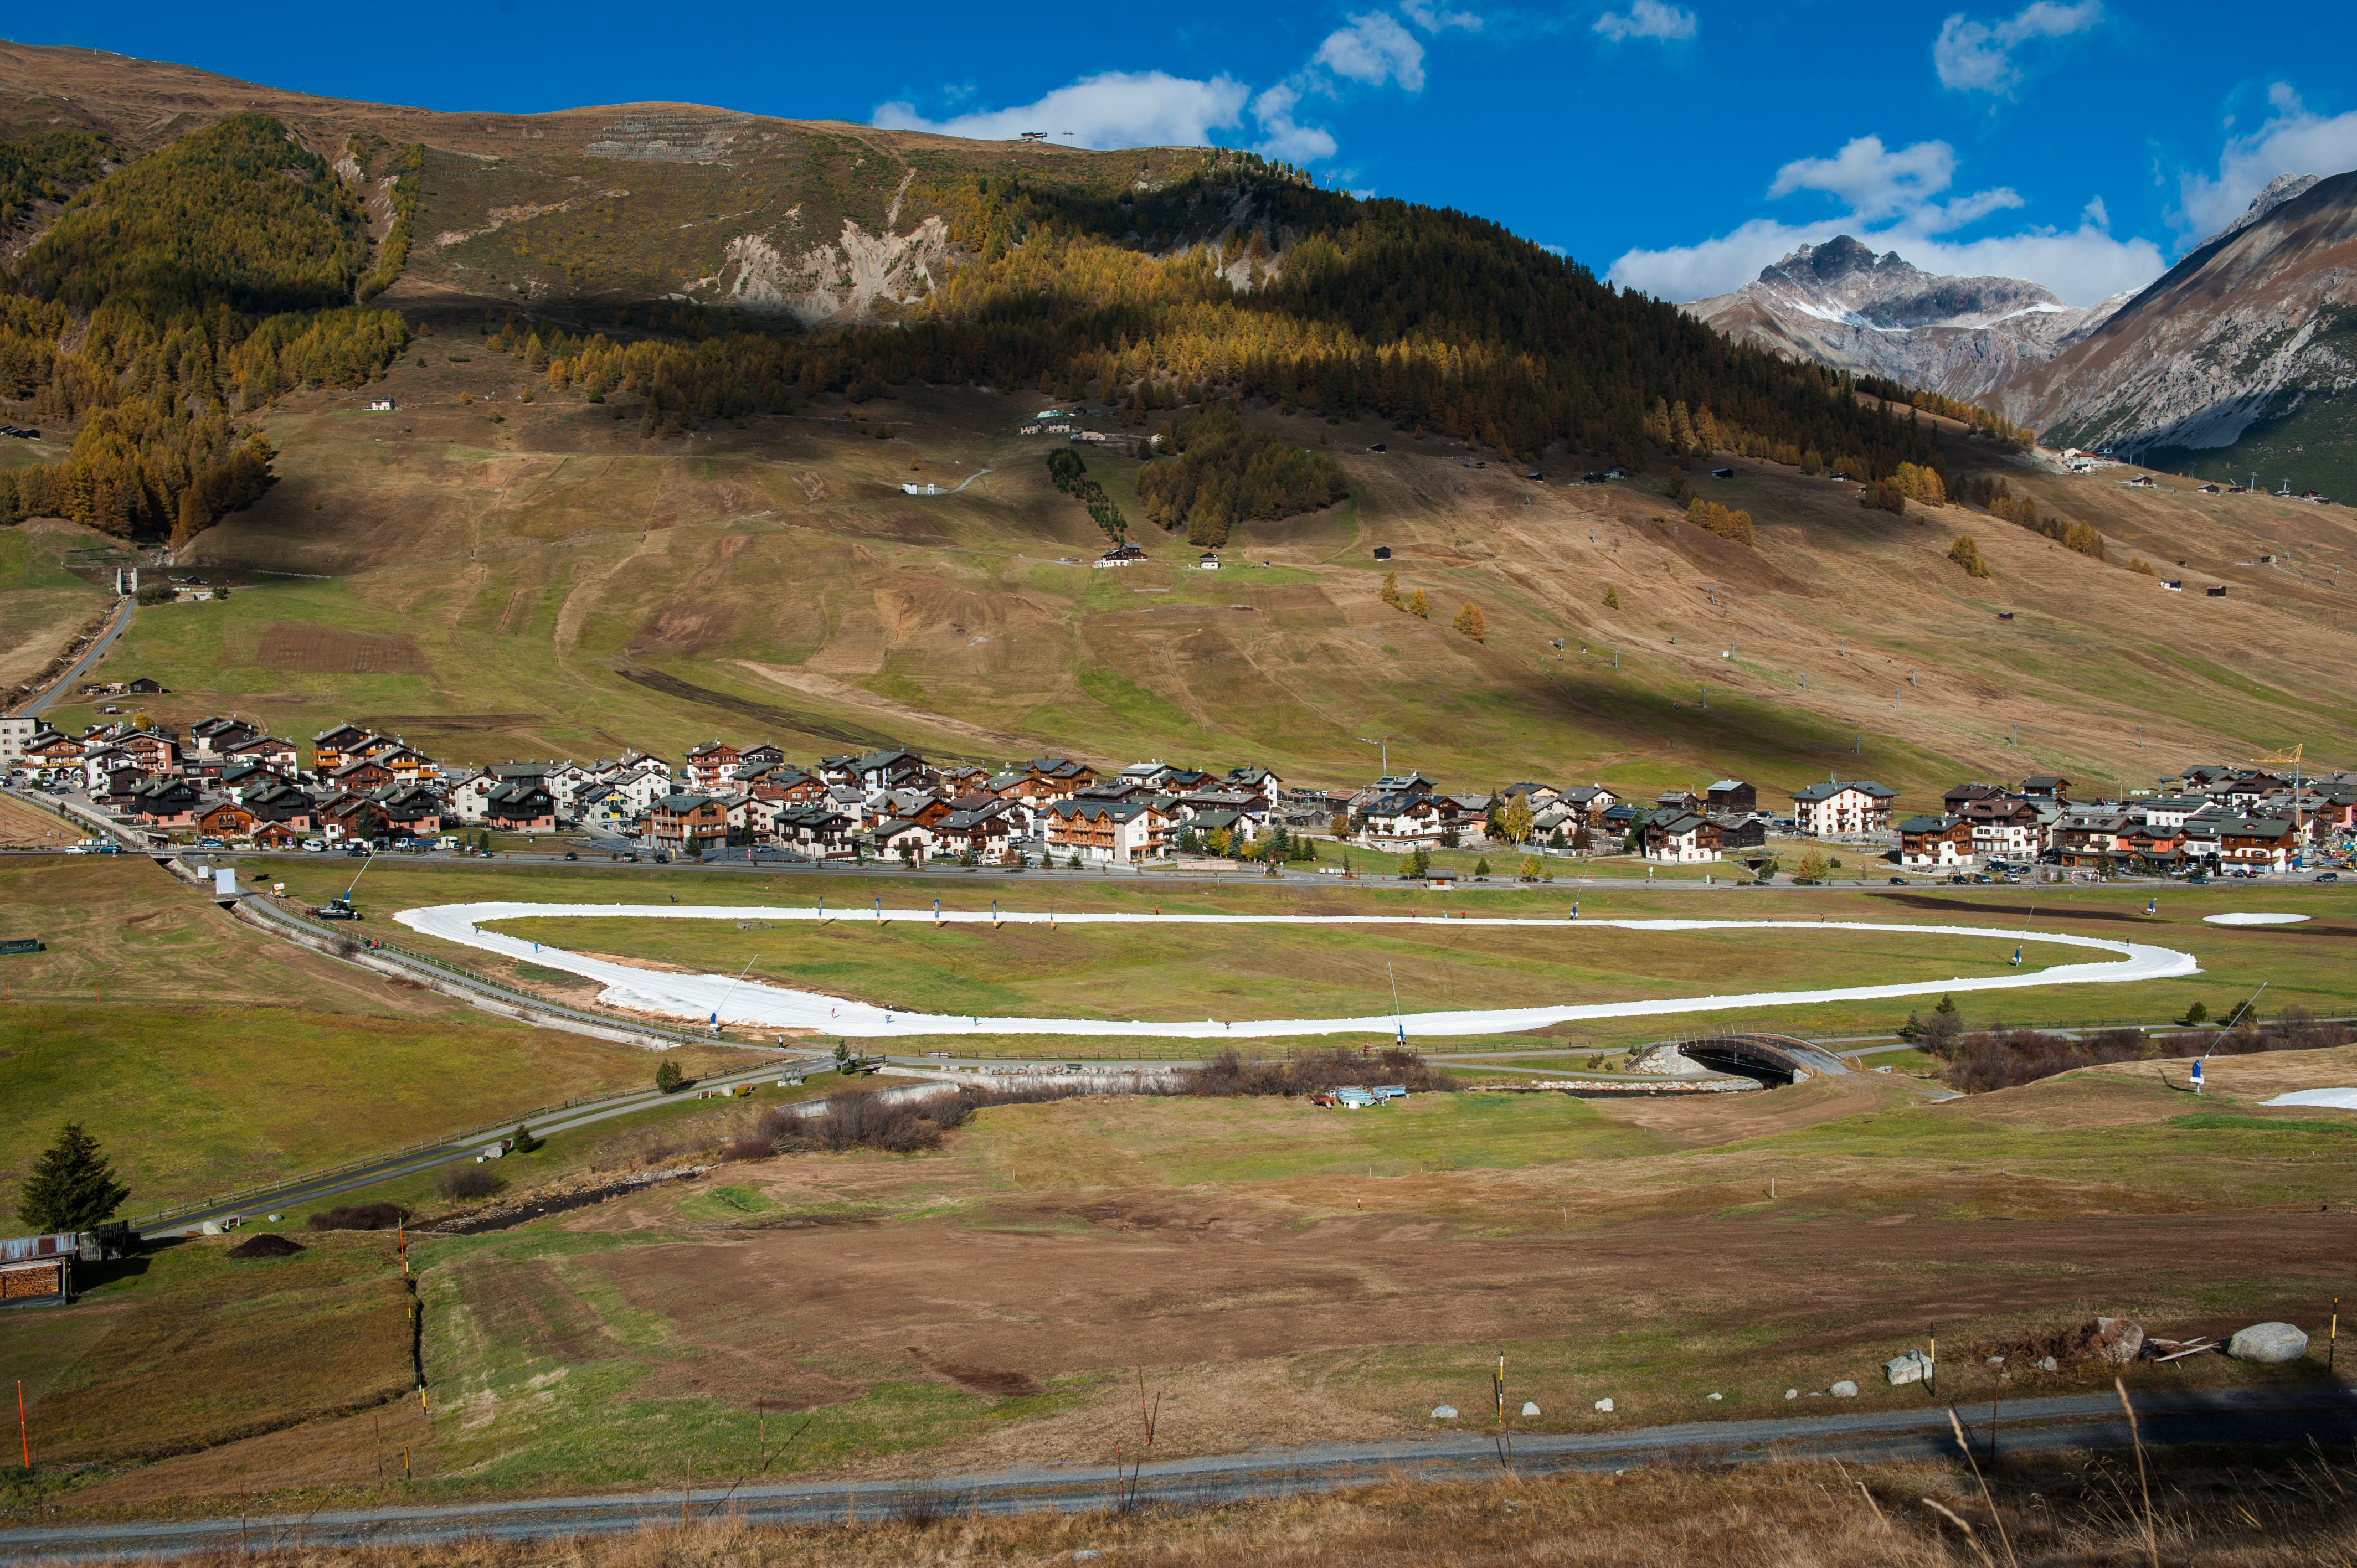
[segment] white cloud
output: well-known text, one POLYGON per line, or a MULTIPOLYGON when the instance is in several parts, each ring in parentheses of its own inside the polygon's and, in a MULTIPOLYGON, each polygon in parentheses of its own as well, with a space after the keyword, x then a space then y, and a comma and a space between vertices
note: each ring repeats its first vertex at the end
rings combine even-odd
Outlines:
POLYGON ((1472 13, 1438 10, 1417 0, 1403 0, 1399 9, 1415 25, 1428 32, 1436 32, 1451 27, 1477 31, 1484 26, 1484 18, 1472 13))
POLYGON ((2125 290, 2140 288, 2166 269, 2158 246, 2143 237, 2117 241, 2099 225, 2088 220, 2071 231, 2040 228, 1958 244, 1903 225, 1875 229, 1851 219, 1793 226, 1757 219, 1727 235, 1690 246, 1630 251, 1612 263, 1609 281, 1682 302, 1731 292, 1803 243, 1818 244, 1846 232, 1878 252, 1896 251, 1907 261, 1927 272, 1944 275, 2018 277, 2042 284, 2069 304, 2083 305, 2125 290))
POLYGON ((1606 11, 1593 25, 1593 31, 1617 42, 1633 38, 1670 40, 1692 39, 1696 34, 1698 24, 1695 11, 1661 0, 1634 0, 1626 15, 1606 11))
POLYGON ((2108 228, 2108 216, 2106 205, 2099 194, 2088 202, 2083 211, 2085 220, 2101 228, 2108 228))
POLYGON ((2268 95, 2276 113, 2249 135, 2226 140, 2215 179, 2192 172, 2179 177, 2182 215, 2196 240, 2214 232, 2237 218, 2272 178, 2282 173, 2331 175, 2357 168, 2357 110, 2329 118, 2309 113, 2288 84, 2277 82, 2268 95))
MULTIPOLYGON (((1339 100, 1349 84, 1420 92, 1426 85, 1426 45, 1392 14, 1379 10, 1349 16, 1347 25, 1328 35, 1300 70, 1255 94, 1250 86, 1222 74, 1207 81, 1175 77, 1162 71, 1105 72, 1056 90, 1028 105, 928 121, 907 101, 878 104, 870 119, 878 127, 925 131, 973 139, 1011 140, 1027 131, 1046 131, 1052 141, 1093 148, 1211 145, 1213 133, 1242 125, 1247 109, 1261 133, 1254 149, 1268 157, 1303 165, 1334 156, 1340 145, 1325 126, 1302 124, 1297 114, 1307 94, 1339 100)), ((1481 29, 1484 18, 1470 12, 1448 10, 1429 0, 1399 0, 1398 12, 1425 32, 1481 29)), ((1685 16, 1686 33, 1691 37, 1692 16, 1657 0, 1635 0, 1635 13, 1685 16)), ((969 85, 955 96, 974 96, 969 85)))
POLYGON ((1322 43, 1310 62, 1346 79, 1378 87, 1394 81, 1409 92, 1420 91, 1424 85, 1423 46, 1405 27, 1386 14, 1376 13, 1351 17, 1350 26, 1331 33, 1322 43))
POLYGON ((1306 163, 1332 156, 1337 150, 1337 140, 1323 127, 1300 125, 1292 115, 1301 95, 1298 90, 1290 84, 1280 84, 1263 92, 1253 102, 1252 110, 1263 131, 1263 138, 1254 149, 1265 156, 1286 162, 1306 163))
POLYGON ((1854 138, 1831 158, 1796 159, 1779 169, 1767 195, 1772 199, 1802 189, 1828 193, 1848 202, 1857 213, 1870 220, 1919 206, 1952 183, 1956 161, 1951 145, 1942 141, 1928 141, 1891 152, 1877 135, 1854 138))
POLYGON ((1029 130, 1048 130, 1054 140, 1098 149, 1149 145, 1209 145, 1212 131, 1240 124, 1250 88, 1223 75, 1204 81, 1154 72, 1105 72, 1055 90, 1028 106, 963 114, 941 122, 926 121, 907 102, 878 105, 871 119, 878 127, 925 131, 969 139, 1010 140, 1029 130))
POLYGON ((2012 57, 2017 47, 2034 38, 2061 38, 2093 27, 2103 17, 2101 0, 2083 0, 2074 5, 2057 5, 2049 0, 2036 0, 2012 17, 1993 25, 1972 19, 1961 12, 1948 16, 1932 46, 1933 63, 1941 83, 1951 90, 2006 93, 2019 81, 2021 71, 2012 57))
POLYGON ((1935 140, 1890 150, 1875 135, 1852 140, 1832 157, 1795 160, 1780 169, 1768 193, 1772 199, 1801 191, 1819 191, 1841 200, 1849 210, 1821 220, 1792 225, 1770 219, 1755 219, 1726 235, 1692 245, 1627 252, 1609 269, 1610 281, 1671 299, 1690 300, 1731 292, 1803 243, 1817 244, 1846 232, 1878 251, 1895 250, 1917 267, 1943 275, 2013 275, 2042 284, 2070 303, 2083 304, 2147 282, 2165 269, 2158 248, 2147 239, 2114 240, 2100 197, 2088 205, 2075 231, 2040 228, 1959 243, 1940 237, 1997 211, 2025 205, 2010 188, 1998 188, 1937 199, 1953 184, 1956 159, 1949 145, 1935 140))

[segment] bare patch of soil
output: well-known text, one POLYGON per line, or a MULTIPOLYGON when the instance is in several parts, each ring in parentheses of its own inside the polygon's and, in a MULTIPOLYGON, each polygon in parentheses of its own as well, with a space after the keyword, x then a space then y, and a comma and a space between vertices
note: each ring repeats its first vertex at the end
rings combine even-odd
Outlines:
POLYGON ((1678 1148, 1712 1147, 1744 1139, 1760 1137, 1860 1113, 1877 1098, 1899 1101, 1915 1099, 1904 1087, 1876 1074, 1854 1074, 1840 1078, 1820 1076, 1804 1083, 1763 1093, 1650 1096, 1595 1100, 1588 1102, 1605 1117, 1645 1128, 1678 1148))
POLYGON ((425 659, 412 639, 359 633, 316 624, 273 622, 263 628, 252 663, 263 669, 350 674, 425 674, 429 671, 425 659))
POLYGON ((925 1369, 949 1380, 970 1392, 991 1397, 1033 1397, 1044 1391, 1042 1385, 1029 1373, 1019 1369, 982 1367, 951 1361, 933 1355, 919 1346, 906 1347, 908 1355, 925 1369))

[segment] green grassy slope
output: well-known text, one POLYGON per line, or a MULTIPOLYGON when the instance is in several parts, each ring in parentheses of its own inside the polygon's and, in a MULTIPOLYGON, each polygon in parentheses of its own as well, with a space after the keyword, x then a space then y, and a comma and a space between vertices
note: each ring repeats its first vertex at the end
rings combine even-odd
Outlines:
MULTIPOLYGON (((2357 657, 2331 577, 2357 539, 2333 514, 2264 499, 2142 492, 2007 468, 2046 508, 2100 521, 2115 553, 2233 586, 2226 600, 2161 593, 2155 578, 2085 559, 1963 505, 1898 519, 1859 509, 1844 488, 1745 459, 1710 490, 1760 519, 1756 551, 1677 522, 1648 484, 1538 488, 1382 425, 1254 416, 1341 457, 1353 495, 1331 511, 1244 529, 1217 575, 1191 571, 1193 552, 1147 530, 1151 564, 1114 574, 1079 567, 1103 546, 1081 507, 1047 483, 1043 442, 1010 433, 1030 399, 909 387, 893 401, 728 424, 688 442, 645 439, 575 394, 536 394, 507 360, 396 369, 393 416, 309 393, 269 419, 282 478, 263 500, 203 536, 197 556, 242 581, 230 603, 145 611, 105 670, 164 679, 180 717, 231 706, 302 734, 347 717, 393 729, 456 761, 679 748, 714 736, 773 739, 803 758, 888 738, 991 761, 1061 749, 1108 761, 1162 754, 1214 766, 1264 761, 1290 779, 1344 784, 1372 775, 1376 751, 1357 737, 1390 734, 1393 760, 1475 788, 1531 777, 1646 791, 1737 773, 1778 791, 1834 773, 1884 778, 1917 810, 1958 779, 2050 771, 2127 789, 2199 759, 2236 759, 2298 739, 2324 759, 2351 755, 2357 709, 2339 696, 2357 657), (1436 607, 1428 623, 1383 607, 1374 544, 1436 607), (1943 559, 1956 532, 1974 532, 1996 575, 1975 582, 1943 559), (991 468, 956 497, 901 497, 902 478, 953 483, 991 468), (1447 628, 1468 599, 1487 612, 1486 645, 1447 628), (2253 564, 2298 530, 2298 559, 2253 564)), ((1128 463, 1098 457, 1092 466, 1125 507, 1128 463)))

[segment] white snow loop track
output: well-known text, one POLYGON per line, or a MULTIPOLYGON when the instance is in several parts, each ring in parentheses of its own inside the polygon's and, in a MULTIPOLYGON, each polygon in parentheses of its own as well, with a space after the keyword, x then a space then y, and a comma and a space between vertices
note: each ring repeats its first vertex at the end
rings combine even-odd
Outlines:
POLYGON ((2190 975, 2199 970, 2193 956, 2161 947, 2056 933, 1964 926, 1742 919, 1543 919, 1480 918, 1437 920, 1404 916, 1049 914, 857 909, 488 902, 421 908, 399 912, 394 919, 423 934, 571 972, 602 983, 608 1004, 704 1021, 717 1012, 722 1022, 865 1037, 973 1033, 1221 1038, 1391 1033, 1396 1026, 1389 1013, 1345 1018, 1165 1022, 1135 1022, 915 1013, 715 975, 657 972, 481 929, 479 923, 532 918, 870 921, 985 925, 1157 924, 1552 928, 1576 941, 1582 929, 1598 927, 1656 932, 1760 929, 1790 933, 1795 956, 1806 952, 1806 933, 1864 930, 2066 946, 2120 955, 2117 961, 2071 964, 1987 977, 1573 1005, 1409 1014, 1400 1022, 1411 1036, 1441 1036, 1508 1033, 1576 1020, 1679 1014, 2061 984, 2139 982, 2190 975))

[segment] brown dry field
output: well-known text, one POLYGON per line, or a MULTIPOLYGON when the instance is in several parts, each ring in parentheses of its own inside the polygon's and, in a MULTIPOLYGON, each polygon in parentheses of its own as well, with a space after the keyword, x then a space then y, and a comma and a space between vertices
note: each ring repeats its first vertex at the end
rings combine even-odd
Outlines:
MULTIPOLYGON (((1936 1568, 1996 1560, 1975 1549, 2002 1529, 2002 1557, 2013 1568, 2195 1562, 2208 1568, 2295 1568, 2351 1562, 2357 1541, 2344 1469, 2330 1462, 2222 1472, 2199 1459, 2158 1455, 2149 1466, 2150 1518, 2135 1504, 2139 1471, 2106 1457, 2034 1456, 1992 1467, 1988 1489, 1961 1463, 1782 1463, 1736 1469, 1667 1467, 1430 1486, 1399 1477, 1381 1486, 1253 1501, 1199 1510, 1031 1512, 1008 1518, 903 1517, 789 1527, 755 1526, 730 1517, 684 1526, 652 1520, 633 1532, 556 1541, 475 1539, 456 1544, 349 1549, 271 1545, 237 1557, 282 1568, 939 1568, 981 1563, 1025 1565, 1075 1563, 1084 1552, 1120 1563, 1177 1568, 1249 1563, 1266 1568, 1407 1568, 1407 1564, 1625 1564, 1639 1568, 1704 1563, 1780 1568, 1936 1568)), ((913 1496, 896 1514, 922 1514, 926 1498, 913 1496)))
POLYGON ((413 639, 361 634, 328 626, 277 622, 264 628, 254 653, 241 660, 266 670, 362 674, 418 674, 425 672, 426 663, 413 639))
POLYGON ((87 835, 53 815, 32 807, 12 797, 0 795, 0 847, 16 848, 53 849, 79 842, 87 835))
MULTIPOLYGON (((1568 1114, 1556 1154, 1485 1168, 1461 1156, 1309 1160, 1334 1138, 1418 1136, 1415 1122, 1361 1122, 1277 1102, 1084 1101, 989 1112, 932 1157, 807 1155, 733 1164, 718 1174, 421 1255, 435 1421, 400 1411, 334 1420, 169 1460, 78 1493, 79 1507, 135 1509, 364 1481, 384 1443, 408 1444, 420 1472, 468 1491, 525 1484, 471 1480, 500 1442, 536 1442, 532 1391, 568 1380, 629 1390, 632 1409, 749 1412, 755 1401, 833 1420, 918 1384, 988 1407, 1049 1395, 1017 1420, 959 1428, 936 1444, 833 1450, 813 1473, 879 1476, 1013 1464, 1102 1462, 1135 1420, 1135 1376, 1164 1399, 1157 1453, 1181 1455, 1429 1432, 1422 1412, 1439 1401, 1478 1405, 1490 1357, 1510 1351, 1516 1395, 1542 1404, 1544 1430, 1591 1430, 1824 1408, 1782 1398, 1855 1378, 1867 1410, 1902 1399, 1876 1375, 1879 1362, 1938 1329, 1964 1398, 2106 1389, 2108 1373, 2083 1367, 1995 1382, 1972 1346, 2071 1326, 2097 1312, 2127 1312, 2161 1335, 2220 1334, 2270 1317, 2318 1327, 2357 1241, 2356 1163, 2323 1114, 2255 1108, 2283 1089, 2357 1081, 2357 1047, 2216 1062, 2211 1107, 2316 1144, 2205 1149, 2158 1171, 2154 1150, 2104 1142, 2188 1110, 2141 1065, 2093 1069, 1998 1094, 1923 1107, 1907 1083, 1877 1074, 1723 1101, 1614 1103, 1568 1114), (717 1183, 755 1191, 768 1208, 733 1221, 708 1194, 717 1183), (1211 1142, 1247 1149, 1249 1169, 1203 1165, 1211 1142)), ((2129 1371, 2132 1389, 2311 1374, 2203 1359, 2129 1371)), ((1559 1100, 1472 1098, 1516 1116, 1559 1100)), ((1448 1101, 1427 1098, 1415 1112, 1444 1131, 1448 1101)))

